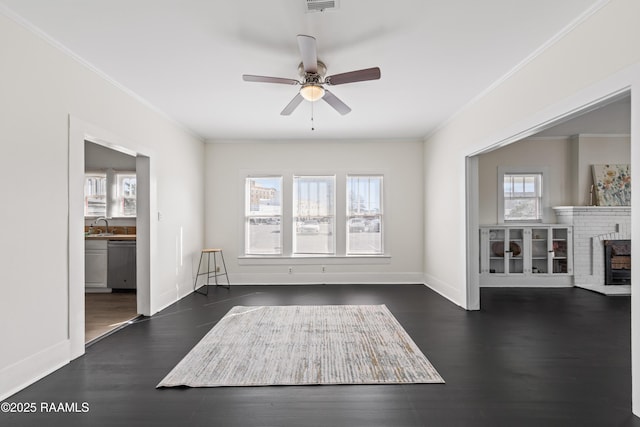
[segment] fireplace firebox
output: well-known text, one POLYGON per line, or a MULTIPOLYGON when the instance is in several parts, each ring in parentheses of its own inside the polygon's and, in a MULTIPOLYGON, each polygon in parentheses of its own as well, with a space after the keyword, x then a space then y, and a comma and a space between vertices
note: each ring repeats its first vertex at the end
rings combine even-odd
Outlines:
POLYGON ((627 285, 631 284, 631 240, 604 240, 605 256, 605 285, 627 285))

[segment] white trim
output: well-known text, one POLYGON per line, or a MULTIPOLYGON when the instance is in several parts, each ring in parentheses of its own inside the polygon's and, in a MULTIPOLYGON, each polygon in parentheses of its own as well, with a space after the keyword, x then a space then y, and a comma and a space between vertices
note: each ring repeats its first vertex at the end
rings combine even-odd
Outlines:
POLYGON ((466 298, 464 305, 467 310, 480 310, 479 274, 480 268, 480 261, 478 256, 478 251, 480 247, 479 226, 479 219, 477 213, 479 210, 479 181, 478 177, 479 171, 479 156, 466 157, 466 169, 465 173, 466 185, 465 198, 466 196, 466 231, 465 235, 466 239, 466 254, 468 262, 466 274, 467 284, 474 283, 474 286, 466 285, 466 298))
MULTIPOLYGON (((602 133, 581 133, 576 136, 591 138, 629 138, 632 136, 629 134, 624 134, 602 133)), ((577 135, 572 135, 568 136, 532 136, 525 139, 535 141, 556 140, 563 139, 568 140, 577 135)))
POLYGON ((0 401, 4 400, 16 393, 41 379, 65 365, 69 363, 70 345, 70 341, 66 340, 55 344, 36 353, 28 356, 0 370, 0 383, 4 392, 0 395, 0 401))
POLYGON ((238 257, 238 264, 241 265, 364 265, 387 264, 391 264, 391 257, 382 255, 360 256, 326 256, 322 255, 312 256, 308 255, 304 256, 298 255, 289 257, 281 256, 242 256, 238 257))
POLYGON ((156 212, 156 192, 153 184, 156 180, 151 165, 149 156, 152 152, 147 148, 123 139, 69 114, 69 134, 68 149, 69 153, 68 176, 68 287, 69 309, 68 316, 69 356, 71 360, 83 355, 85 351, 84 256, 84 234, 76 230, 83 230, 85 222, 83 205, 84 193, 84 149, 86 140, 123 152, 136 156, 136 172, 138 176, 138 215, 136 219, 137 241, 136 249, 137 263, 137 293, 138 313, 146 315, 152 314, 151 291, 151 274, 155 257, 151 250, 156 246, 151 240, 155 240, 155 222, 151 217, 151 212, 156 212))
MULTIPOLYGON (((632 412, 640 418, 640 300, 639 279, 636 273, 632 278, 631 288, 633 289, 631 293, 631 357, 632 401, 632 412)), ((640 136, 640 63, 631 69, 633 73, 630 79, 631 95, 631 154, 630 158, 632 179, 640 183, 640 136)), ((636 242, 640 242, 640 192, 637 185, 632 187, 631 218, 631 239, 636 242)), ((640 257, 636 256, 632 258, 632 271, 640 272, 640 257)))
POLYGON ((460 290, 457 288, 452 286, 447 282, 441 280, 429 274, 424 274, 423 279, 425 285, 432 290, 439 294, 444 298, 457 305, 465 309, 467 309, 464 304, 458 303, 458 301, 464 301, 464 296, 460 294, 460 290))
MULTIPOLYGON (((417 137, 418 138, 374 138, 370 139, 352 138, 341 138, 338 140, 342 143, 364 143, 368 144, 375 143, 387 143, 391 144, 396 143, 419 143, 423 142, 423 138, 417 137)), ((272 138, 264 138, 259 140, 259 143, 278 144, 293 144, 298 145, 324 143, 335 143, 337 139, 319 139, 281 138, 276 139, 272 138)), ((224 139, 210 139, 204 140, 205 144, 222 144, 220 145, 229 144, 235 145, 242 144, 256 144, 256 139, 246 139, 240 138, 236 139, 230 138, 224 139)))
POLYGON ((621 87, 615 83, 625 81, 629 81, 633 78, 634 70, 639 66, 631 66, 624 69, 600 82, 546 108, 520 121, 502 129, 490 136, 477 141, 466 150, 465 155, 470 156, 480 155, 522 140, 559 124, 588 112, 603 105, 614 101, 629 94, 630 82, 621 87))
POLYGON ((422 272, 399 272, 395 273, 379 272, 371 272, 367 273, 359 272, 339 272, 335 273, 329 271, 322 273, 318 265, 316 272, 308 272, 308 268, 301 272, 296 272, 295 266, 292 273, 283 272, 279 273, 253 272, 230 273, 229 278, 232 286, 241 285, 313 285, 324 284, 341 285, 360 284, 364 285, 375 284, 424 284, 422 272))

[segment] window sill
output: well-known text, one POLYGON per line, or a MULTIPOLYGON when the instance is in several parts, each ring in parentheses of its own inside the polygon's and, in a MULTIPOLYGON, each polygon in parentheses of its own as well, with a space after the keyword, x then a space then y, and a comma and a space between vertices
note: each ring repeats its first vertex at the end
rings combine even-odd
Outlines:
POLYGON ((338 265, 389 264, 391 261, 391 255, 352 255, 346 256, 332 255, 328 256, 318 255, 303 255, 281 256, 256 255, 254 256, 238 256, 238 265, 333 265, 338 265))

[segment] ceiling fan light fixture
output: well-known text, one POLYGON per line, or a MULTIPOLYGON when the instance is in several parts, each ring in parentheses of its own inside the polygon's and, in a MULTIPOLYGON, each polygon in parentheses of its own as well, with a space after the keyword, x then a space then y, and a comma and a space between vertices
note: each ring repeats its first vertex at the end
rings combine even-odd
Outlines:
POLYGON ((300 93, 303 98, 309 101, 314 102, 320 99, 324 96, 325 92, 323 87, 316 84, 310 83, 308 84, 304 84, 300 90, 300 93))

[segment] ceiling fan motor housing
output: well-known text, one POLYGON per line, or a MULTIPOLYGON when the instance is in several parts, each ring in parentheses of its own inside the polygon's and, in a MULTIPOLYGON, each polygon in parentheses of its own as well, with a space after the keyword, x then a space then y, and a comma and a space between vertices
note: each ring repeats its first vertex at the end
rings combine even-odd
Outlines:
POLYGON ((322 84, 324 77, 326 73, 326 65, 322 61, 318 60, 317 63, 317 73, 309 73, 305 72, 303 63, 301 62, 298 67, 298 72, 302 79, 304 84, 309 83, 322 84))

